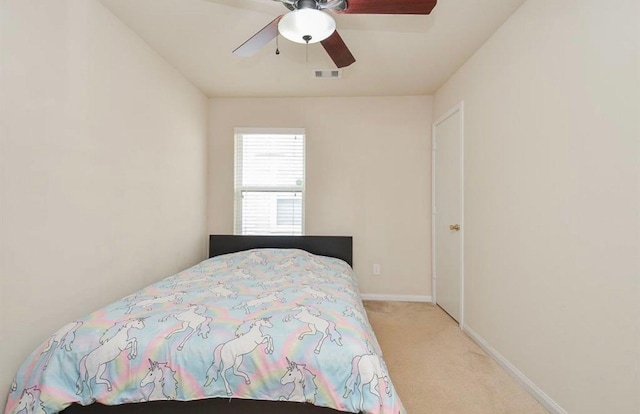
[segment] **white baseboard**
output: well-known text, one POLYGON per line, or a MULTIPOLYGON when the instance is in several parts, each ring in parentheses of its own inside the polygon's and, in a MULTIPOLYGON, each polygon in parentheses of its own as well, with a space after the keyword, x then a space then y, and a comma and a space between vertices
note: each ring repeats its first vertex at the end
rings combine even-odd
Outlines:
POLYGON ((567 414, 567 412, 549 396, 504 357, 473 330, 464 324, 461 329, 473 340, 490 356, 504 369, 511 375, 542 405, 552 414, 567 414))
POLYGON ((362 300, 379 301, 393 301, 416 302, 432 302, 432 296, 412 295, 399 295, 377 294, 361 294, 362 300))

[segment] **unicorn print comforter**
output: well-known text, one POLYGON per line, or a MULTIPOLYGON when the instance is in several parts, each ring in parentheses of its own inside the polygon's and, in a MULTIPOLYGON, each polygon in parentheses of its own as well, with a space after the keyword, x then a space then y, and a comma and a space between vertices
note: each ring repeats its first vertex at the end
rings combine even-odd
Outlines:
POLYGON ((388 376, 381 352, 362 305, 352 269, 342 260, 318 256, 297 249, 260 249, 214 257, 165 279, 61 328, 31 354, 21 367, 11 388, 4 414, 31 413, 56 413, 75 402, 87 406, 95 401, 108 405, 159 400, 195 400, 215 397, 306 402, 347 412, 386 413, 406 413, 388 376))

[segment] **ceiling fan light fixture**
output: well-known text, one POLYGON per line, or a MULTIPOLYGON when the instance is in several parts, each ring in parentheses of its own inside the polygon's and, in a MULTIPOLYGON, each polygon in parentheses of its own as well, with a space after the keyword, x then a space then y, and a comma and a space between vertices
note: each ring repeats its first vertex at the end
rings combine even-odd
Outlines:
POLYGON ((281 35, 290 40, 297 43, 316 43, 326 39, 333 34, 336 28, 335 20, 327 13, 317 9, 304 8, 296 10, 286 14, 282 17, 278 25, 278 29, 281 35))

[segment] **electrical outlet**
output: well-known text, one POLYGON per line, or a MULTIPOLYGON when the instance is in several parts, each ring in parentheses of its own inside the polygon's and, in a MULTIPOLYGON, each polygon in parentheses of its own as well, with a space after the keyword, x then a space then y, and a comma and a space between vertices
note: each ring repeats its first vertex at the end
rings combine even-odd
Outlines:
POLYGON ((380 275, 381 273, 381 268, 380 264, 373 264, 373 275, 380 275))

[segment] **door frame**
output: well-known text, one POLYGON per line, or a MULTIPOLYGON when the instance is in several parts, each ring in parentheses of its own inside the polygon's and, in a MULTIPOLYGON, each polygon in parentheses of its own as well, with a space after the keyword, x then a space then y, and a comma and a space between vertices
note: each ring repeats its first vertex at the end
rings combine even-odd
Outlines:
POLYGON ((464 128, 464 101, 461 101, 442 115, 432 125, 432 253, 432 299, 434 304, 437 304, 437 287, 436 264, 436 217, 437 213, 436 206, 436 163, 437 141, 437 127, 456 113, 460 114, 460 173, 460 186, 461 190, 460 199, 460 210, 461 214, 460 221, 460 279, 460 290, 459 327, 462 329, 464 325, 464 284, 465 277, 464 258, 464 234, 465 230, 464 215, 464 128))

